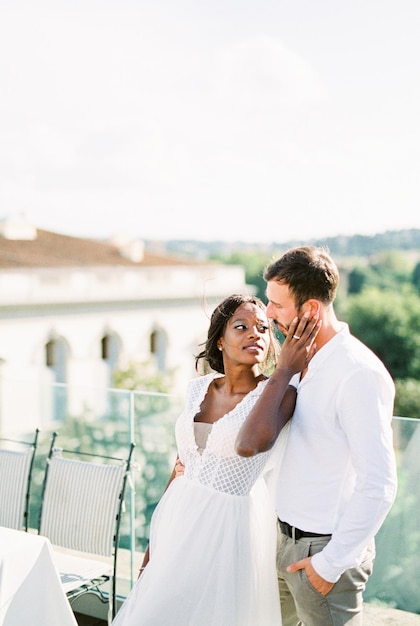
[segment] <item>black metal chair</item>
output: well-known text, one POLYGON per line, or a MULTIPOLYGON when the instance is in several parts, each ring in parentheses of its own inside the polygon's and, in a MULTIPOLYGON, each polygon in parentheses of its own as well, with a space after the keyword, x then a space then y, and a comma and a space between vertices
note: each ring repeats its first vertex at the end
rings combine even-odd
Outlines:
POLYGON ((127 458, 107 456, 65 449, 56 447, 57 433, 54 433, 46 465, 38 529, 40 534, 47 537, 53 546, 57 566, 65 593, 71 603, 82 594, 89 592, 96 592, 103 602, 109 602, 108 621, 110 624, 116 612, 116 586, 117 560, 120 526, 126 483, 131 467, 131 461, 134 445, 130 443, 127 458), (102 585, 109 581, 109 598, 101 590, 102 585), (79 552, 75 555, 56 548, 64 548, 79 552), (99 557, 107 557, 107 561, 96 559, 99 557), (88 456, 93 460, 85 460, 88 456))
POLYGON ((27 531, 29 522, 30 493, 33 463, 38 441, 39 430, 37 429, 33 440, 28 442, 14 439, 0 438, 0 526, 27 531))

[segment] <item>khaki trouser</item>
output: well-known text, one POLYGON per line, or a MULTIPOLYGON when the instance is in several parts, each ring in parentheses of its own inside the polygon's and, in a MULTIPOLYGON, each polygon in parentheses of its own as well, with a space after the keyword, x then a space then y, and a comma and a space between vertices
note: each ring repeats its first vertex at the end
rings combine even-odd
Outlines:
POLYGON ((363 594, 368 578, 371 574, 375 555, 375 545, 373 541, 362 564, 358 567, 345 571, 329 593, 325 597, 318 593, 308 581, 304 569, 290 574, 285 568, 292 563, 320 552, 329 541, 330 537, 305 537, 295 541, 278 531, 277 566, 282 615, 282 626, 362 626, 363 594))

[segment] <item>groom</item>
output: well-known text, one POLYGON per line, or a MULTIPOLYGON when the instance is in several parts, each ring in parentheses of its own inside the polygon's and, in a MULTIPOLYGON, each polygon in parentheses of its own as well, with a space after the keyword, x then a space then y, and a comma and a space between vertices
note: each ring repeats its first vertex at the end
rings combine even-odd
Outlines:
MULTIPOLYGON (((363 594, 375 557, 375 537, 395 499, 397 482, 391 423, 393 414, 394 384, 382 362, 363 344, 351 334, 347 324, 338 320, 334 310, 334 302, 339 281, 339 274, 335 263, 323 248, 307 246, 291 249, 267 267, 264 274, 268 302, 267 315, 285 336, 291 328, 303 328, 304 319, 318 318, 320 326, 316 339, 316 349, 304 373, 291 380, 297 387, 297 400, 277 486, 276 499, 279 535, 277 562, 283 626, 362 626, 363 594)), ((280 361, 238 435, 236 452, 246 456, 263 451, 272 446, 277 432, 268 433, 276 422, 278 399, 276 395, 276 377, 284 376, 280 361)), ((298 342, 300 332, 293 335, 298 342)))

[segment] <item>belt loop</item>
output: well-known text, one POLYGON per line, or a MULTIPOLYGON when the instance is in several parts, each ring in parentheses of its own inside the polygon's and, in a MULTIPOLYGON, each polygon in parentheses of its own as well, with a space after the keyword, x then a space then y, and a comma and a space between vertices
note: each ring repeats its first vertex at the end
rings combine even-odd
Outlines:
POLYGON ((294 543, 296 543, 295 534, 295 527, 293 526, 291 527, 292 533, 292 538, 294 543))

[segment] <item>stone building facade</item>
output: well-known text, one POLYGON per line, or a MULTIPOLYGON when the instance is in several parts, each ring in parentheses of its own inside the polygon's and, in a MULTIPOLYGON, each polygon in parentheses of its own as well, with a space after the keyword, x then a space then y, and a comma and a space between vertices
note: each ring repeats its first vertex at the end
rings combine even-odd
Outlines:
POLYGON ((66 411, 77 413, 92 393, 112 387, 112 371, 131 362, 147 363, 158 372, 172 371, 173 375, 173 392, 182 393, 188 380, 195 375, 194 359, 199 343, 204 340, 210 316, 215 304, 230 293, 248 291, 243 268, 148 253, 141 241, 107 242, 77 238, 38 229, 24 220, 4 220, 0 224, 0 433, 30 430, 35 424, 49 423, 56 418, 54 403, 51 399, 51 385, 66 387, 66 411))

